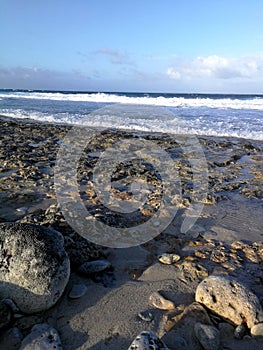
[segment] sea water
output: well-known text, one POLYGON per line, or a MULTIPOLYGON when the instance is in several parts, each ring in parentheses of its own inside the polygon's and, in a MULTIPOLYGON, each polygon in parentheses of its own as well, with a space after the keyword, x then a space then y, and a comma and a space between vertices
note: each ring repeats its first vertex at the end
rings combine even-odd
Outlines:
POLYGON ((183 94, 147 93, 124 93, 58 91, 22 90, 0 90, 0 115, 22 119, 29 119, 49 123, 58 123, 76 125, 81 125, 89 127, 102 127, 136 131, 164 133, 238 137, 257 140, 263 140, 263 95, 183 94), (130 113, 115 114, 99 113, 100 109, 114 104, 161 107, 167 109, 168 113, 155 113, 151 115, 146 107, 145 114, 138 115, 130 113))

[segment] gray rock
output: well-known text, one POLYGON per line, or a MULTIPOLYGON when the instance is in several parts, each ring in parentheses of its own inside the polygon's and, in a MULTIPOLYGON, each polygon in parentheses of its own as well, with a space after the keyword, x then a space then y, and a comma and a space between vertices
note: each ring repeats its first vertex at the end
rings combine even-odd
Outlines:
POLYGON ((205 350, 218 350, 220 345, 220 334, 218 330, 214 327, 209 325, 203 324, 199 322, 195 324, 194 329, 195 334, 197 338, 205 350))
POLYGON ((34 326, 31 330, 30 334, 24 338, 24 339, 19 350, 48 350, 53 349, 62 350, 62 347, 59 335, 55 328, 52 327, 45 323, 41 323, 43 324, 38 324, 34 326))
POLYGON ((143 331, 134 339, 128 350, 169 350, 165 344, 152 332, 147 331, 143 331))
POLYGON ((169 320, 174 322, 167 330, 167 326, 165 335, 162 330, 163 327, 158 329, 158 334, 169 348, 178 350, 184 349, 183 346, 179 347, 174 342, 177 337, 184 338, 187 342, 187 349, 195 350, 199 350, 203 349, 198 340, 194 334, 194 328, 196 323, 199 322, 206 324, 212 325, 211 321, 209 317, 205 308, 200 304, 195 302, 184 308, 184 311, 174 316, 169 320))
POLYGON ((178 350, 188 350, 188 348, 187 343, 185 339, 179 336, 178 336, 174 338, 173 343, 175 349, 178 350))
POLYGON ((241 323, 240 325, 236 327, 234 333, 234 337, 237 339, 243 339, 243 338, 246 334, 248 332, 248 328, 246 324, 245 323, 241 323))
POLYGON ((85 294, 87 291, 87 287, 83 284, 74 284, 72 287, 71 291, 69 292, 68 297, 71 299, 76 299, 80 298, 85 295, 85 294))
POLYGON ((16 305, 12 299, 5 298, 7 299, 2 299, 2 303, 3 302, 7 305, 9 306, 13 313, 19 313, 20 310, 19 309, 16 305))
POLYGON ((55 230, 40 226, 30 224, 12 223, 0 223, 0 241, 1 245, 0 258, 0 298, 11 298, 20 310, 25 313, 33 313, 48 309, 55 304, 63 292, 69 278, 70 270, 69 260, 63 246, 63 236, 55 230))
POLYGON ((224 337, 224 338, 233 337, 234 331, 235 330, 233 326, 230 324, 226 322, 223 322, 219 323, 218 327, 220 332, 220 336, 221 338, 224 337))
POLYGON ((21 344, 23 337, 22 333, 20 331, 17 327, 14 327, 1 334, 0 341, 0 349, 7 350, 18 350, 21 344))
POLYGON ((109 261, 105 260, 93 260, 95 261, 86 262, 81 265, 78 269, 79 272, 86 275, 90 275, 102 272, 110 268, 111 267, 111 263, 109 261))
POLYGON ((146 322, 151 322, 153 319, 153 314, 151 312, 147 311, 143 311, 143 312, 138 313, 138 317, 142 320, 146 322))
POLYGON ((252 328, 254 324, 263 321, 263 314, 260 302, 256 295, 255 295, 239 282, 227 276, 210 276, 203 280, 198 286, 196 290, 196 301, 197 301, 203 304, 212 311, 239 326, 244 317, 249 328, 252 328))
POLYGON ((157 308, 163 310, 174 310, 175 308, 175 306, 173 302, 165 298, 158 292, 155 292, 150 295, 149 299, 152 305, 157 308))
POLYGON ((263 323, 259 323, 255 325, 251 328, 251 335, 254 337, 263 337, 263 323))

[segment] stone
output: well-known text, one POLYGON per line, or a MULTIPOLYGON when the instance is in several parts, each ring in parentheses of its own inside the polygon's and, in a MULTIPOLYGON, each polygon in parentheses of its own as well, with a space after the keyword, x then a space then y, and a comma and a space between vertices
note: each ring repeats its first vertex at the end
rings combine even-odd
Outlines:
POLYGON ((148 331, 143 331, 134 339, 128 350, 169 350, 165 344, 152 332, 148 331))
POLYGON ((252 249, 254 248, 249 247, 245 247, 243 250, 244 253, 246 258, 253 263, 254 263, 258 264, 260 261, 260 259, 256 252, 252 249))
POLYGON ((179 336, 176 336, 173 340, 173 344, 175 349, 178 350, 188 350, 188 348, 187 343, 185 339, 179 336))
POLYGON ((164 264, 170 265, 180 260, 180 256, 176 254, 173 254, 165 253, 161 255, 158 258, 159 262, 163 263, 164 264))
POLYGON ((230 324, 226 322, 220 322, 218 326, 220 332, 220 336, 221 338, 223 337, 227 338, 228 337, 233 337, 234 331, 234 327, 230 324))
POLYGON ((78 273, 79 272, 86 275, 91 275, 102 272, 109 269, 111 267, 111 263, 109 261, 105 260, 93 260, 95 261, 91 261, 83 263, 78 269, 78 273))
POLYGON ((0 340, 0 349, 7 350, 18 350, 20 347, 23 337, 22 333, 20 331, 17 327, 14 327, 9 329, 1 335, 0 340))
POLYGON ((55 328, 52 327, 45 323, 41 323, 43 324, 38 324, 34 325, 30 332, 28 336, 26 336, 22 342, 21 346, 19 350, 48 350, 53 349, 62 350, 62 347, 59 335, 55 328))
POLYGON ((190 280, 190 281, 202 279, 208 276, 208 270, 201 264, 185 260, 178 267, 180 271, 182 271, 186 279, 186 280, 190 280))
POLYGON ((87 291, 87 287, 83 284, 74 284, 71 289, 68 295, 69 298, 72 299, 76 299, 80 298, 85 295, 85 294, 87 291))
POLYGON ((187 349, 196 350, 201 350, 202 348, 199 341, 194 334, 194 327, 197 322, 200 322, 209 325, 213 325, 204 307, 199 303, 195 302, 185 307, 183 311, 177 315, 173 316, 166 328, 166 333, 160 333, 159 330, 157 334, 162 338, 166 345, 172 349, 177 349, 174 343, 174 339, 178 337, 184 338, 187 342, 187 349))
POLYGON ((204 324, 197 322, 194 327, 194 331, 197 338, 205 350, 218 350, 220 345, 220 334, 217 328, 214 327, 209 325, 204 324))
POLYGON ((174 310, 175 308, 175 306, 173 302, 169 300, 164 298, 159 292, 155 292, 150 295, 149 299, 152 305, 157 308, 163 310, 174 310))
POLYGON ((19 309, 25 313, 33 313, 45 310, 49 308, 55 304, 62 294, 68 282, 70 271, 70 265, 68 257, 63 246, 63 237, 58 231, 41 226, 31 224, 13 223, 0 223, 0 244, 2 249, 0 251, 0 298, 11 298, 19 309))
POLYGON ((5 298, 7 299, 2 299, 2 303, 3 302, 7 305, 9 306, 13 313, 19 313, 20 310, 19 309, 16 305, 12 299, 5 298))
POLYGON ((251 335, 254 337, 263 337, 263 323, 259 323, 255 325, 251 328, 251 335))
POLYGON ((232 322, 236 325, 239 325, 245 317, 249 329, 251 328, 257 323, 263 321, 263 314, 260 302, 256 295, 254 294, 243 285, 234 279, 227 276, 214 276, 212 275, 203 280, 198 286, 196 290, 196 296, 195 294, 196 301, 201 303, 220 316, 232 322))
POLYGON ((248 331, 248 327, 247 327, 246 323, 242 323, 236 327, 234 333, 234 337, 237 339, 241 339, 245 336, 248 331))
POLYGON ((142 320, 146 322, 151 322, 153 320, 153 316, 151 312, 147 311, 143 311, 143 312, 138 313, 138 317, 142 320))

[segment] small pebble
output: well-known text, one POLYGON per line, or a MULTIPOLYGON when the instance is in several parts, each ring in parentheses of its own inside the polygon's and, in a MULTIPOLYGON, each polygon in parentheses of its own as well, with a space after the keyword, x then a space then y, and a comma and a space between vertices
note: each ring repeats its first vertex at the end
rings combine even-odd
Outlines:
POLYGON ((169 350, 165 344, 152 332, 147 331, 143 331, 134 339, 128 350, 169 350))
POLYGON ((26 215, 28 212, 28 208, 26 207, 19 207, 21 208, 17 208, 16 211, 19 215, 26 215))
POLYGON ((102 272, 110 268, 111 267, 111 263, 109 261, 105 260, 96 260, 94 261, 86 262, 81 265, 78 269, 79 272, 88 275, 90 275, 102 272))
POLYGON ((248 330, 248 328, 246 324, 247 323, 242 323, 236 327, 234 333, 234 337, 237 339, 242 339, 244 337, 248 330))
POLYGON ((138 313, 138 317, 144 321, 147 322, 151 322, 153 320, 153 316, 151 312, 147 311, 142 312, 138 313))
POLYGON ((220 345, 220 334, 217 328, 214 327, 209 325, 200 323, 199 322, 195 324, 194 329, 195 334, 197 338, 205 350, 218 350, 220 345))
POLYGON ((34 325, 30 332, 23 340, 21 346, 19 350, 48 350, 53 349, 62 350, 62 347, 59 335, 55 328, 52 327, 45 323, 41 324, 38 324, 34 325))
POLYGON ((174 310, 175 308, 175 306, 173 302, 164 298, 159 292, 155 292, 151 294, 149 299, 152 305, 157 308, 163 310, 174 310))
POLYGON ((180 256, 176 254, 173 254, 165 253, 161 255, 158 258, 159 262, 163 263, 164 264, 170 265, 180 260, 180 256))
POLYGON ((76 299, 80 298, 85 295, 86 291, 87 291, 87 287, 83 284, 74 284, 71 290, 68 295, 69 298, 72 299, 76 299))
POLYGON ((254 337, 263 337, 263 323, 259 323, 255 325, 251 328, 251 335, 254 337))

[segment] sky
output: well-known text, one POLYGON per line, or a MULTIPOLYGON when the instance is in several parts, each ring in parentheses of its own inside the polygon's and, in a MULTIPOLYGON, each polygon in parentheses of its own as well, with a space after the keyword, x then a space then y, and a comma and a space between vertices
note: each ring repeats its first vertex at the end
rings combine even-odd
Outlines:
POLYGON ((0 88, 99 91, 159 92, 248 93, 263 93, 263 0, 92 0, 0 0, 0 31, 1 35, 0 60, 0 88))

